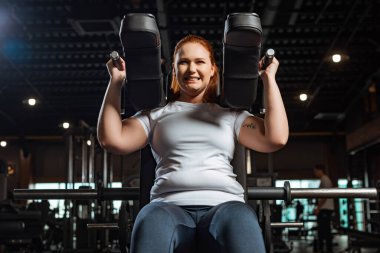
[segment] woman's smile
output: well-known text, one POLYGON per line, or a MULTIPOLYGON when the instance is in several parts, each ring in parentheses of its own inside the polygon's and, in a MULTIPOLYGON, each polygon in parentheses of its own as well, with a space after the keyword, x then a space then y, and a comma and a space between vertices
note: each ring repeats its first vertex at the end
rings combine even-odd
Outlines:
POLYGON ((189 76, 191 77, 187 77, 183 78, 185 79, 185 82, 190 83, 195 83, 200 80, 202 79, 199 77, 195 77, 189 76))

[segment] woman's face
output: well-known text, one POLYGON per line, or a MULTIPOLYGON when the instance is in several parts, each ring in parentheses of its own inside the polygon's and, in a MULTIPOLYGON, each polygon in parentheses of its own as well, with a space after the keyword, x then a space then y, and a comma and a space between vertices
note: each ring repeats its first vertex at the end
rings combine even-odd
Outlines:
POLYGON ((205 47, 198 43, 190 42, 186 43, 180 48, 175 56, 174 62, 174 66, 175 74, 179 84, 181 91, 181 98, 194 98, 198 96, 202 97, 209 83, 211 78, 214 74, 214 67, 211 62, 209 53, 205 47))

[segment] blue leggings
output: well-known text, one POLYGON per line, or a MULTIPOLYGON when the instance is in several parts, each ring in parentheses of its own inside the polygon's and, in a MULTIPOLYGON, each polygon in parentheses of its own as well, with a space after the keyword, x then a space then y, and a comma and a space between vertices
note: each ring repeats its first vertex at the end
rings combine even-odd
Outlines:
POLYGON ((255 212, 246 204, 238 201, 229 201, 213 207, 205 206, 186 206, 182 207, 162 202, 154 202, 147 205, 140 211, 136 219, 132 233, 131 244, 131 253, 211 253, 265 253, 265 248, 260 227, 259 226, 255 212))

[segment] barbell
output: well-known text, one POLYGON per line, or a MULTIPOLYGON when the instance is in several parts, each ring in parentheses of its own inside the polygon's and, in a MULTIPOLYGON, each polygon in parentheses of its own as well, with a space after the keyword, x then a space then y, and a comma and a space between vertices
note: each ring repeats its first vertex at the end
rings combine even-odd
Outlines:
MULTIPOLYGON (((374 199, 379 198, 379 189, 375 188, 296 188, 292 189, 286 180, 284 187, 247 187, 247 198, 253 200, 285 200, 288 204, 295 198, 363 198, 374 199)), ((139 187, 108 188, 100 187, 96 189, 14 189, 13 194, 13 198, 18 200, 25 199, 61 199, 84 200, 96 199, 100 201, 107 200, 139 200, 139 187)))

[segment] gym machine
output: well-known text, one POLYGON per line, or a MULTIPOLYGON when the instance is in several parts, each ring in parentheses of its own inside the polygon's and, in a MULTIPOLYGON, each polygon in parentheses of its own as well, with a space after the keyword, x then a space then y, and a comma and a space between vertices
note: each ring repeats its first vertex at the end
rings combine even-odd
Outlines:
MULTIPOLYGON (((291 203, 292 199, 297 198, 358 198, 379 199, 379 189, 375 188, 347 188, 343 189, 339 188, 318 188, 314 189, 306 188, 297 188, 291 189, 289 182, 285 182, 284 187, 247 187, 247 199, 262 200, 262 213, 258 215, 262 217, 261 223, 266 247, 268 253, 273 252, 272 237, 272 228, 287 227, 298 227, 303 226, 303 222, 289 223, 271 223, 270 219, 271 215, 268 200, 283 200, 287 203, 291 203)), ((16 199, 59 199, 82 200, 91 200, 95 199, 99 201, 110 200, 137 200, 140 196, 139 192, 141 188, 133 187, 126 187, 124 188, 108 188, 88 189, 58 190, 37 190, 15 189, 12 196, 16 199)), ((127 227, 124 219, 119 219, 119 224, 89 224, 89 228, 108 228, 119 229, 127 227)), ((128 244, 124 241, 119 244, 128 244)))
POLYGON ((43 215, 40 210, 23 210, 15 206, 11 201, 7 199, 7 179, 9 167, 8 163, 5 161, 0 159, 0 231, 0 253, 3 249, 11 252, 28 251, 26 250, 34 251, 43 250, 42 236, 44 223, 43 222, 43 215))
MULTIPOLYGON (((128 59, 127 63, 128 75, 125 84, 126 98, 135 111, 157 107, 165 103, 165 98, 161 70, 161 43, 160 36, 154 16, 150 14, 138 13, 133 13, 123 16, 120 32, 120 37, 124 52, 124 57, 128 59)), ((254 67, 258 65, 260 53, 262 30, 259 15, 252 13, 235 13, 227 17, 223 42, 224 57, 223 62, 222 91, 220 97, 220 105, 236 108, 250 110, 256 98, 256 91, 258 79, 258 74, 254 67), (233 65, 234 59, 238 59, 246 69, 233 65)), ((287 181, 283 187, 246 187, 245 166, 234 165, 234 168, 241 168, 239 172, 235 172, 238 176, 238 180, 246 189, 246 198, 252 200, 261 200, 261 224, 267 252, 272 253, 274 250, 272 242, 272 228, 285 227, 297 227, 304 225, 301 223, 271 223, 271 215, 268 200, 282 199, 289 204, 293 198, 379 198, 379 189, 374 188, 346 189, 333 188, 329 189, 292 189, 287 181)), ((149 202, 149 191, 154 181, 154 163, 149 149, 143 149, 141 153, 140 187, 109 188, 99 185, 94 189, 37 190, 15 189, 13 193, 14 199, 55 199, 78 200, 97 200, 98 202, 112 200, 139 200, 140 207, 149 202)), ((129 226, 125 206, 120 209, 118 223, 90 223, 86 226, 91 229, 118 229, 124 233, 129 226)), ((122 252, 126 252, 126 247, 128 238, 120 236, 119 242, 122 252)), ((112 53, 111 55, 117 67, 118 55, 112 53)), ((268 51, 266 62, 273 56, 274 51, 268 51)))

